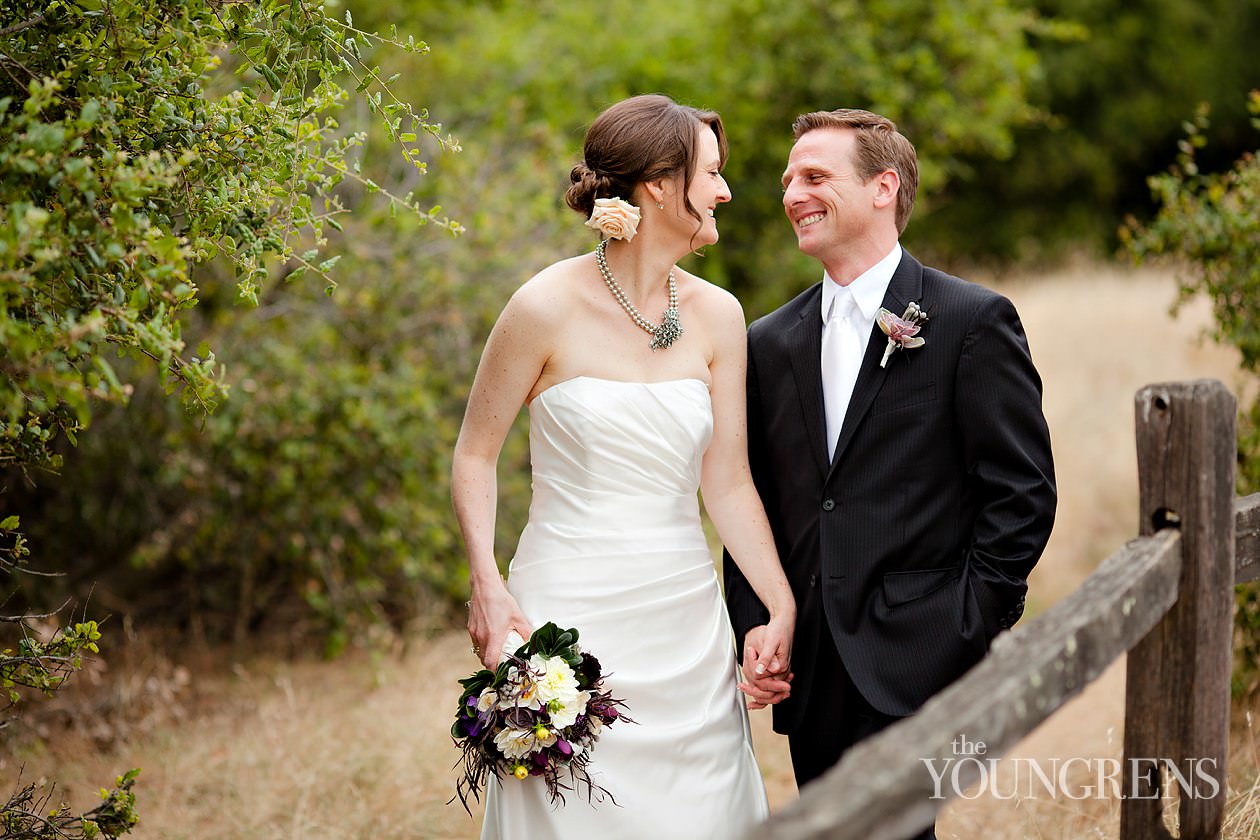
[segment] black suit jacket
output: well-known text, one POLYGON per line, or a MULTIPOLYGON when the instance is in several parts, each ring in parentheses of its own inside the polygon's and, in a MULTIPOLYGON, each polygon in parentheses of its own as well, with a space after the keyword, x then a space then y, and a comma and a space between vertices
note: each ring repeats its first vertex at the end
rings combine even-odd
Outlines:
MULTIPOLYGON (((899 316, 913 300, 929 313, 922 347, 896 351, 883 369, 879 364, 888 340, 876 325, 872 331, 832 462, 827 459, 820 368, 821 330, 819 283, 749 328, 748 409, 750 462, 798 608, 792 697, 775 707, 775 729, 789 733, 801 724, 802 699, 809 695, 814 655, 825 624, 856 687, 876 710, 895 716, 907 715, 983 657, 992 638, 1022 615, 1027 577, 1049 539, 1056 503, 1049 435, 1041 405, 1041 385, 1014 305, 995 292, 927 267, 905 252, 882 304, 899 316)), ((728 603, 737 638, 767 618, 764 609, 729 556, 724 568, 728 603)))

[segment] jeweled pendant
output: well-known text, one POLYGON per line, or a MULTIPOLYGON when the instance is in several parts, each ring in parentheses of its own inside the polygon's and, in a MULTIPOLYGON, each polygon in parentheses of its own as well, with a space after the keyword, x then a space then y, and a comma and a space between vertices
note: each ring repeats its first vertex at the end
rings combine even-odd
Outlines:
POLYGON ((667 349, 683 334, 683 330, 676 307, 671 307, 665 311, 661 324, 653 331, 653 339, 650 344, 650 348, 654 351, 658 349, 667 349))

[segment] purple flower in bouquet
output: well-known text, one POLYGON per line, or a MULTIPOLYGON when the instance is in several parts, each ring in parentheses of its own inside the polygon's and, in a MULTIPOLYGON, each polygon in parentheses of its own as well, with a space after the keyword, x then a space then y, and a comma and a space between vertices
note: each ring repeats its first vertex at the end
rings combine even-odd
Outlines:
POLYGON ((584 651, 581 655, 581 661, 577 668, 579 679, 589 686, 597 683, 602 677, 601 666, 598 659, 589 653, 584 651))

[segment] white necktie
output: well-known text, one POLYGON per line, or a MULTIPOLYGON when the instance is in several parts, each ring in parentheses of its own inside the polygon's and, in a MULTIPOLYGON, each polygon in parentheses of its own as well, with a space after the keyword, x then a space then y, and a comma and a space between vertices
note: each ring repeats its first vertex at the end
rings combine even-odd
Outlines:
POLYGON ((831 310, 822 340, 821 367, 829 458, 834 458, 836 446, 858 374, 861 359, 865 348, 859 324, 861 314, 849 289, 841 288, 833 300, 831 310))

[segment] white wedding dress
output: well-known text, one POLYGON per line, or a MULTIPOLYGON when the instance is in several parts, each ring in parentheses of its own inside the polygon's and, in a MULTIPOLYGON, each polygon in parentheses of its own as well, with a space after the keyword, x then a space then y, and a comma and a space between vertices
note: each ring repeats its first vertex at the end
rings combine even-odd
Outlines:
POLYGON ((768 814, 765 791, 752 750, 746 708, 736 687, 737 671, 731 627, 699 516, 697 496, 701 459, 712 434, 712 409, 707 385, 696 379, 635 383, 581 376, 549 387, 529 407, 533 494, 529 518, 510 568, 508 587, 535 628, 548 620, 579 631, 581 647, 599 659, 612 695, 624 700, 633 723, 618 722, 603 731, 587 767, 593 779, 616 799, 588 802, 584 792, 566 792, 564 803, 551 804, 540 778, 489 780, 482 840, 734 838, 768 814))

